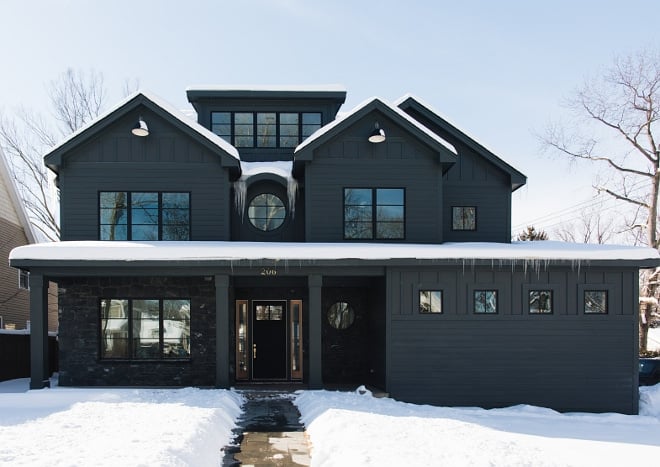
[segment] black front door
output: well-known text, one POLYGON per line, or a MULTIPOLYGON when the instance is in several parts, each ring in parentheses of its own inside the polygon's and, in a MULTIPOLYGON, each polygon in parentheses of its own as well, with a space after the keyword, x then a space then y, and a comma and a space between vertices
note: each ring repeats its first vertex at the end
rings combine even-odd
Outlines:
POLYGON ((287 379, 287 301, 252 301, 252 380, 282 380, 287 379))

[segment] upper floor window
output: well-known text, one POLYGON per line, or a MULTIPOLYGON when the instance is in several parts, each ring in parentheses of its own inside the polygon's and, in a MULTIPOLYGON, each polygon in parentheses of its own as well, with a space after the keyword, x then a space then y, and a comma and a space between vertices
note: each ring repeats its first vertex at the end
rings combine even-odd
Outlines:
POLYGON ((321 113, 313 112, 211 112, 211 131, 237 147, 256 148, 294 148, 301 142, 321 127, 321 113))
POLYGON ((100 192, 99 202, 100 240, 190 240, 190 194, 178 192, 100 192))
POLYGON ((405 190, 401 188, 344 188, 344 239, 405 239, 405 190))
POLYGON ((476 207, 470 206, 453 206, 452 209, 452 230, 476 230, 476 207))
POLYGON ((280 227, 284 222, 286 215, 286 208, 282 200, 276 195, 269 193, 264 193, 256 196, 251 200, 248 209, 248 217, 252 225, 258 229, 264 231, 271 231, 280 227))

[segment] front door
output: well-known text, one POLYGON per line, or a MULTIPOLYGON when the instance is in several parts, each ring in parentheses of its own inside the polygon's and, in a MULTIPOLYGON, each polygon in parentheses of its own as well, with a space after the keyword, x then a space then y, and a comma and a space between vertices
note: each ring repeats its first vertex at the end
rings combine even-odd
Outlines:
POLYGON ((287 378, 287 301, 252 301, 252 380, 283 380, 287 378))
POLYGON ((260 381, 273 380, 302 381, 303 374, 302 300, 236 300, 236 326, 235 331, 236 381, 260 381))

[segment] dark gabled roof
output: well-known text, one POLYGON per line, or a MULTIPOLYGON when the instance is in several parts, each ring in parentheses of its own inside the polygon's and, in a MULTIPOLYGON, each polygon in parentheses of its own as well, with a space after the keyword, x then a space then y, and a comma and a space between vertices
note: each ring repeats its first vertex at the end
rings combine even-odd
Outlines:
POLYGON ((223 165, 240 169, 240 156, 236 148, 212 132, 156 96, 145 91, 139 91, 129 96, 113 108, 78 130, 49 151, 44 157, 46 165, 57 174, 57 168, 62 164, 62 156, 101 132, 120 118, 137 108, 143 106, 168 121, 173 125, 193 138, 212 151, 226 156, 223 165))
POLYGON ((421 141, 439 153, 439 162, 446 164, 454 164, 457 159, 456 149, 449 143, 418 122, 401 110, 386 103, 375 97, 367 100, 357 106, 346 114, 319 129, 297 147, 294 152, 294 161, 312 160, 314 150, 370 113, 375 110, 379 111, 415 135, 421 141))
POLYGON ((345 101, 346 97, 346 89, 340 85, 292 85, 288 86, 276 85, 255 85, 251 86, 241 85, 196 85, 187 87, 186 92, 189 102, 197 109, 198 102, 204 100, 229 99, 288 100, 296 99, 319 100, 332 103, 335 114, 345 101))
POLYGON ((442 117, 428 105, 416 97, 408 94, 395 101, 394 105, 406 112, 409 108, 418 113, 464 144, 472 149, 491 163, 509 175, 511 180, 511 190, 514 191, 526 184, 527 177, 504 161, 496 155, 442 117))

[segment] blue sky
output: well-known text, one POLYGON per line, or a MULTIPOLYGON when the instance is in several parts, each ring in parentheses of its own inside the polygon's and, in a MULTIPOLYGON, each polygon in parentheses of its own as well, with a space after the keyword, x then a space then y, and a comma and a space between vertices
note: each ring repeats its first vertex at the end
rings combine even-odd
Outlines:
POLYGON ((589 76, 596 75, 617 56, 660 45, 660 3, 656 0, 556 0, 548 2, 502 0, 450 2, 442 0, 369 2, 358 0, 187 0, 122 0, 102 1, 66 0, 0 0, 0 40, 2 55, 0 73, 0 110, 7 114, 20 104, 38 110, 48 111, 46 84, 68 67, 103 72, 109 92, 108 107, 121 99, 125 79, 138 79, 142 88, 152 91, 179 108, 188 108, 185 87, 198 84, 341 84, 349 90, 345 110, 374 95, 391 101, 409 92, 418 96, 463 130, 528 176, 528 184, 513 195, 513 226, 529 223, 548 213, 563 211, 590 197, 595 168, 586 164, 575 166, 541 152, 536 134, 566 113, 559 103, 589 76))

